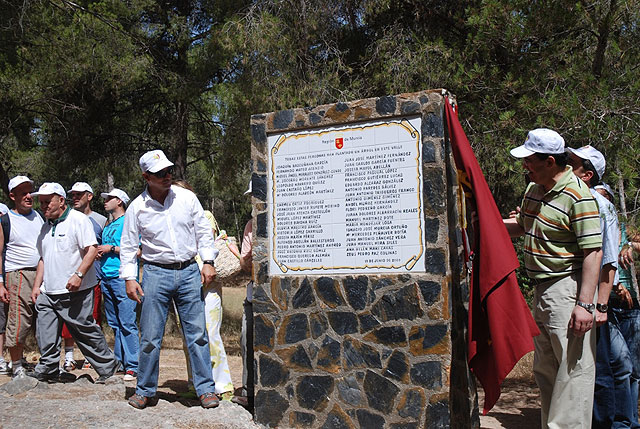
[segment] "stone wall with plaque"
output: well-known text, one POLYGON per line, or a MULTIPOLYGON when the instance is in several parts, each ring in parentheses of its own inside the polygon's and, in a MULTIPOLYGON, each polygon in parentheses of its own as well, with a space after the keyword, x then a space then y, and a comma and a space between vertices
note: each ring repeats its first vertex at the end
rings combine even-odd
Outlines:
POLYGON ((255 421, 271 427, 392 428, 477 427, 477 409, 473 402, 475 390, 466 365, 464 341, 466 287, 461 270, 459 241, 456 231, 455 169, 449 155, 443 122, 444 100, 442 89, 255 115, 251 119, 254 222, 254 313, 255 421))

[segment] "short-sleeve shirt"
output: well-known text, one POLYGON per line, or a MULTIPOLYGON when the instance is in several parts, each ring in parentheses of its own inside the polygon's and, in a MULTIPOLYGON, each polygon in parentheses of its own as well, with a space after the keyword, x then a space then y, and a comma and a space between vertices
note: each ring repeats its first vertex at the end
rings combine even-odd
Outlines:
POLYGON ((584 257, 584 249, 597 249, 602 246, 602 242, 598 207, 586 184, 572 172, 571 167, 567 167, 564 173, 552 189, 545 193, 543 186, 531 182, 524 195, 521 212, 516 216, 517 223, 525 230, 524 245, 524 258, 526 271, 530 277, 539 280, 561 277, 581 270, 584 257))
POLYGON ((616 209, 610 201, 596 191, 592 187, 590 190, 598 205, 600 216, 600 221, 602 233, 602 249, 603 253, 601 267, 610 264, 617 269, 618 267, 618 253, 620 238, 620 234, 616 209))
MULTIPOLYGON (((41 291, 45 293, 55 295, 69 292, 66 287, 68 281, 81 265, 84 254, 84 248, 97 244, 95 233, 91 222, 87 216, 77 210, 69 210, 66 219, 54 225, 50 222, 44 223, 37 240, 37 248, 44 263, 44 277, 41 291)), ((97 282, 94 264, 91 264, 84 276, 79 290, 84 290, 95 286, 97 282)))
MULTIPOLYGON (((114 246, 119 246, 121 238, 124 221, 124 216, 121 216, 106 225, 102 233, 102 244, 114 246)), ((119 275, 120 262, 119 255, 112 252, 103 254, 101 261, 101 267, 103 278, 109 279, 118 277, 119 275)))
POLYGON ((36 243, 42 226, 44 222, 40 215, 33 209, 29 215, 23 215, 10 210, 8 213, 10 221, 10 231, 8 243, 5 243, 6 248, 5 265, 6 272, 11 272, 28 268, 35 268, 39 262, 40 256, 36 248, 36 243))

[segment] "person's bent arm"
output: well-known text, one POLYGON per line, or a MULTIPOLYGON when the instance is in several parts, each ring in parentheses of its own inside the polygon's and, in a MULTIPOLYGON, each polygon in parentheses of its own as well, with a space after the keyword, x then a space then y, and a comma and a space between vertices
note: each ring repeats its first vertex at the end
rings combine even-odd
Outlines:
MULTIPOLYGON (((578 301, 587 304, 592 304, 596 292, 599 276, 602 253, 600 248, 594 249, 585 249, 582 269, 581 274, 581 285, 578 297, 578 301)), ((593 314, 589 313, 585 308, 576 305, 573 310, 569 322, 569 327, 576 336, 582 336, 593 327, 593 314)))
MULTIPOLYGON (((84 275, 89 269, 94 262, 98 251, 96 245, 86 246, 83 250, 84 256, 80 265, 77 269, 77 271, 84 275)), ((82 278, 74 273, 69 279, 65 288, 71 292, 78 291, 82 284, 82 278)))
POLYGON ((32 291, 31 297, 34 305, 37 299, 40 294, 40 288, 42 284, 43 280, 44 272, 44 264, 42 259, 40 259, 37 265, 36 270, 36 274, 32 291))
POLYGON ((525 231, 524 230, 517 222, 515 218, 511 217, 510 218, 504 219, 503 218, 503 222, 511 238, 515 238, 519 237, 523 235, 525 231))
MULTIPOLYGON (((596 303, 601 304, 607 304, 609 299, 615 277, 616 267, 612 264, 606 264, 601 268, 599 281, 597 298, 596 303)), ((607 322, 607 312, 602 313, 597 310, 595 311, 596 326, 600 326, 607 322)))

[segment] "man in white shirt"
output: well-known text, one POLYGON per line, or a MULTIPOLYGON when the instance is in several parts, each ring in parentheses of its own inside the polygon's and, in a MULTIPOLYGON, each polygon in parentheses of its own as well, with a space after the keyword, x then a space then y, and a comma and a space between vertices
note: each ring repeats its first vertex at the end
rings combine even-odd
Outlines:
POLYGON ((120 277, 125 279, 127 294, 130 298, 142 304, 140 319, 140 350, 136 393, 129 398, 129 404, 138 409, 145 408, 156 393, 157 389, 159 355, 169 306, 173 298, 178 311, 191 363, 193 385, 204 408, 213 408, 219 405, 211 372, 210 353, 205 321, 203 296, 201 287, 212 282, 216 274, 213 262, 217 254, 211 227, 195 194, 189 190, 171 185, 173 165, 159 149, 145 153, 140 159, 140 165, 147 187, 130 205, 126 212, 120 246, 120 277), (136 255, 140 244, 143 267, 142 287, 136 280, 137 272, 136 255), (203 262, 202 273, 194 259, 198 252, 203 262))
POLYGON ((25 369, 22 365, 23 353, 23 345, 32 327, 35 314, 31 294, 36 276, 36 268, 40 257, 36 248, 37 239, 43 223, 43 219, 33 208, 33 201, 31 193, 33 189, 33 183, 27 176, 17 176, 9 181, 9 196, 16 206, 6 214, 7 218, 1 223, 6 226, 6 231, 0 225, 0 233, 7 238, 2 260, 3 265, 4 283, 0 277, 0 297, 8 303, 6 334, 6 345, 9 349, 12 362, 12 374, 13 378, 25 376, 25 369))
POLYGON ((39 196, 40 206, 47 221, 43 226, 37 239, 37 248, 40 255, 32 296, 38 314, 36 336, 41 354, 41 358, 32 375, 42 381, 54 382, 59 381, 69 381, 76 378, 67 372, 59 373, 60 351, 60 334, 63 321, 65 323, 85 357, 100 376, 95 383, 103 383, 117 371, 118 363, 113 353, 108 347, 102 331, 93 318, 93 288, 97 282, 94 263, 97 253, 95 233, 87 216, 67 206, 65 199, 67 194, 59 183, 48 182, 43 184, 35 195, 39 196))

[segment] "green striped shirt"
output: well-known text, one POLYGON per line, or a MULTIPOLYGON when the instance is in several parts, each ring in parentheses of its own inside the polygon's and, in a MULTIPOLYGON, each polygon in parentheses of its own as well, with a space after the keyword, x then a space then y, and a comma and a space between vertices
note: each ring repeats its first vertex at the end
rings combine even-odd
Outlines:
POLYGON ((530 183, 525 193, 521 207, 521 213, 517 215, 516 220, 525 231, 524 252, 525 267, 529 277, 540 280, 555 277, 560 277, 581 270, 583 259, 583 250, 600 248, 602 243, 599 212, 597 204, 585 183, 573 174, 572 170, 569 166, 554 187, 546 193, 541 185, 530 183))

